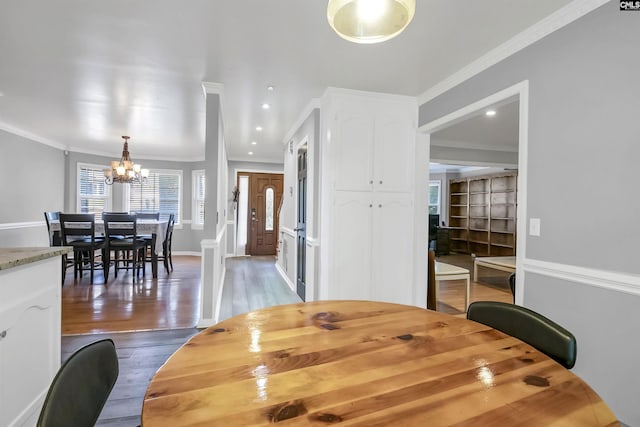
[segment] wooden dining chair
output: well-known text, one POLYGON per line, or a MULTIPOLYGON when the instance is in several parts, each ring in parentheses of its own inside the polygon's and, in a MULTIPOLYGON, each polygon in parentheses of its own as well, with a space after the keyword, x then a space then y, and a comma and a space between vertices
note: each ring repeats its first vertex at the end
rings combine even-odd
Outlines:
POLYGON ((92 214, 70 214, 60 213, 59 217, 61 232, 63 246, 72 246, 74 251, 74 279, 81 277, 83 271, 90 270, 90 279, 92 284, 94 277, 94 271, 96 264, 96 251, 100 249, 102 258, 102 265, 106 280, 108 270, 107 265, 104 261, 105 255, 105 243, 104 239, 95 236, 95 216, 92 214))
POLYGON ((119 365, 115 345, 111 339, 103 339, 84 346, 69 357, 59 369, 50 386, 38 419, 37 427, 81 427, 94 426, 116 382, 119 372, 119 365))
MULTIPOLYGON (((114 267, 114 272, 116 279, 119 269, 132 269, 134 282, 139 275, 140 268, 145 276, 146 246, 145 239, 137 235, 137 218, 135 215, 123 214, 113 214, 105 213, 103 215, 105 234, 107 244, 106 249, 106 262, 109 267, 113 261, 114 267), (112 251, 115 258, 111 259, 112 251)), ((108 268, 105 274, 105 283, 108 278, 108 268)))
POLYGON ((534 311, 518 305, 494 301, 477 301, 470 305, 467 312, 467 319, 484 324, 521 340, 536 348, 569 369, 575 365, 577 353, 577 343, 573 334, 561 326, 544 316, 534 311))
POLYGON ((427 309, 437 311, 436 289, 437 283, 436 284, 435 263, 435 252, 432 250, 428 250, 428 275, 427 298, 427 309))

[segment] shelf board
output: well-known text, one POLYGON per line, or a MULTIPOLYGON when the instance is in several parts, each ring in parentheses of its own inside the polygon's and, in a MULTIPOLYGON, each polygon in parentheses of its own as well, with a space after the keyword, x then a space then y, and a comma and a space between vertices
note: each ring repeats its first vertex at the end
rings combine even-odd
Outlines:
POLYGON ((478 244, 489 245, 489 242, 484 241, 470 240, 469 241, 470 243, 474 243, 478 244))
POLYGON ((509 202, 507 203, 492 203, 492 206, 511 206, 516 204, 514 203, 509 202))
POLYGON ((486 220, 490 218, 486 216, 485 216, 470 216, 469 219, 471 219, 486 220))
POLYGON ((491 246, 493 246, 507 248, 514 248, 514 246, 512 245, 503 244, 495 243, 491 243, 491 246))
POLYGON ((469 229, 470 231, 483 232, 487 232, 490 230, 486 229, 470 228, 469 229))
POLYGON ((488 204, 484 203, 486 204, 471 204, 468 206, 473 207, 488 207, 488 204))
POLYGON ((469 194, 473 195, 478 194, 489 194, 489 192, 487 191, 484 191, 480 192, 470 192, 469 194))
POLYGON ((468 205, 464 204, 451 204, 450 207, 465 207, 468 205))
POLYGON ((512 193, 516 191, 517 190, 511 189, 506 189, 504 190, 492 190, 492 193, 512 193))
POLYGON ((513 217, 493 217, 490 219, 495 220, 515 220, 515 218, 513 217))
POLYGON ((454 215, 450 216, 450 218, 465 219, 468 217, 466 216, 452 216, 454 215))
POLYGON ((496 230, 495 230, 491 230, 491 233, 508 234, 513 234, 514 236, 515 232, 508 231, 496 230))
POLYGON ((458 230, 465 230, 468 228, 466 227, 450 226, 448 227, 446 227, 446 228, 458 230))
POLYGON ((465 195, 465 196, 469 193, 467 192, 455 192, 450 194, 452 196, 460 196, 465 195))
POLYGON ((450 237, 450 240, 459 241, 467 241, 467 239, 465 238, 460 238, 450 237))

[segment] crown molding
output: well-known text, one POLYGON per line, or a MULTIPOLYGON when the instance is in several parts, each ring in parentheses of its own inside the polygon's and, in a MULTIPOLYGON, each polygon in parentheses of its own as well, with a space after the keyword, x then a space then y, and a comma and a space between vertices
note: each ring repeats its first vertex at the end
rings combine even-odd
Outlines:
POLYGON ((36 142, 62 150, 68 150, 68 146, 64 144, 42 137, 21 129, 12 126, 4 122, 0 122, 0 129, 7 132, 30 140, 36 142))
POLYGON ((418 105, 422 105, 492 66, 536 42, 544 37, 569 24, 608 2, 610 0, 575 0, 523 31, 479 58, 430 88, 417 97, 418 105))
POLYGON ((312 98, 310 102, 304 108, 288 132, 286 133, 282 143, 283 146, 286 146, 305 121, 311 115, 313 111, 321 106, 321 102, 319 98, 312 98))
POLYGON ((518 146, 498 146, 479 143, 471 141, 452 140, 432 138, 431 141, 431 147, 435 146, 443 148, 469 149, 476 150, 498 152, 504 152, 509 153, 518 152, 518 146))

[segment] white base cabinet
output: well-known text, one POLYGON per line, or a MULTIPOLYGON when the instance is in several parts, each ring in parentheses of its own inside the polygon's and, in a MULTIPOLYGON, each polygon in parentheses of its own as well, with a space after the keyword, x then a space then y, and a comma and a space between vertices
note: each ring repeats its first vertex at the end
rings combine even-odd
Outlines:
POLYGON ((56 256, 5 270, 0 270, 0 426, 32 426, 36 424, 42 404, 50 383, 60 366, 61 306, 61 266, 60 257, 56 256))

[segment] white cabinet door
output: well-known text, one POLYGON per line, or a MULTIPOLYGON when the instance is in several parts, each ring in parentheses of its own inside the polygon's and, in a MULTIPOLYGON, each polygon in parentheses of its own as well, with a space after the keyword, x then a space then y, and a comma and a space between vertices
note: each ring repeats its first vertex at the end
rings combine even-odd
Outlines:
POLYGON ((374 129, 372 116, 368 116, 360 112, 351 112, 348 116, 339 118, 335 126, 336 134, 332 138, 332 155, 331 169, 335 178, 335 190, 360 191, 367 191, 372 189, 372 155, 373 133, 374 129))
POLYGON ((413 204, 411 196, 407 195, 383 194, 376 194, 373 205, 373 254, 372 265, 373 269, 371 295, 372 300, 406 304, 413 304, 413 204))
POLYGON ((371 230, 372 206, 370 193, 336 192, 332 211, 331 258, 327 298, 332 299, 370 299, 371 267, 371 230))
POLYGON ((375 126, 374 149, 373 159, 374 159, 373 175, 374 187, 375 191, 392 192, 409 192, 413 190, 415 143, 415 130, 413 126, 412 115, 407 112, 405 108, 394 109, 394 103, 389 108, 385 108, 377 114, 375 126))
POLYGON ((61 320, 60 289, 61 266, 60 257, 42 260, 28 265, 0 271, 0 426, 19 426, 35 424, 44 398, 51 381, 60 366, 60 324, 61 320))

